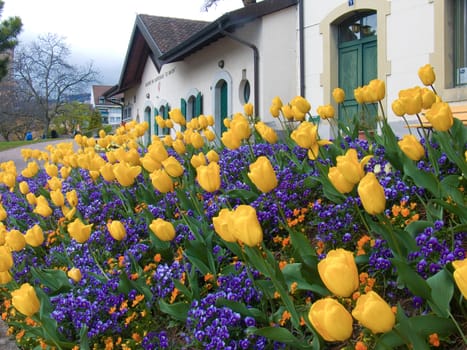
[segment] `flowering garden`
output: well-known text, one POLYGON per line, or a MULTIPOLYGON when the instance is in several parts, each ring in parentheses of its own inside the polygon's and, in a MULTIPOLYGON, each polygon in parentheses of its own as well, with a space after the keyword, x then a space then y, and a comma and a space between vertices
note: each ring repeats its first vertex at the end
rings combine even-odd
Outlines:
MULTIPOLYGON (((155 118, 159 126, 172 129, 172 137, 154 138, 148 147, 138 143, 148 125, 129 122, 110 136, 101 131, 97 139, 77 135, 73 143, 62 143, 43 152, 27 149, 21 151, 28 164, 20 173, 12 162, 1 163, 0 250, 0 297, 2 318, 21 349, 276 349, 464 349, 467 345, 467 259, 466 161, 467 129, 452 116, 449 105, 436 96, 434 70, 428 65, 419 69, 419 76, 424 86, 401 90, 391 109, 400 117, 425 114, 434 131, 419 140, 408 127, 405 137, 397 138, 387 122, 381 101, 385 96, 385 84, 377 79, 353 92, 364 113, 370 103, 380 105, 379 133, 367 132, 366 139, 359 139, 355 123, 341 123, 331 105, 317 107, 318 123, 308 101, 298 96, 286 104, 276 97, 269 110, 282 126, 281 134, 255 118, 251 104, 246 104, 243 112, 223 121, 227 129, 219 140, 212 131, 213 117, 204 115, 186 122, 179 109, 171 110, 169 119, 155 118), (327 141, 319 136, 319 125, 330 122, 335 138, 327 141)), ((345 114, 344 92, 337 87, 332 95, 345 114)))

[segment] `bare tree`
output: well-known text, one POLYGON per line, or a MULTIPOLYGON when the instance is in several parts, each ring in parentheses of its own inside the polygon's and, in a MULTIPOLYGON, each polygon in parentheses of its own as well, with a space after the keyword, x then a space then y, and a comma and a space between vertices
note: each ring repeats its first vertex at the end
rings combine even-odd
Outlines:
POLYGON ((204 2, 202 6, 202 10, 207 11, 209 10, 209 8, 221 0, 204 0, 204 2))
POLYGON ((96 81, 99 74, 93 67, 92 62, 84 66, 76 66, 72 65, 67 61, 71 53, 63 38, 51 33, 44 36, 39 36, 37 40, 28 45, 19 47, 14 58, 14 74, 17 80, 23 83, 20 85, 26 87, 25 93, 32 97, 39 108, 39 112, 44 124, 44 134, 48 135, 49 127, 55 116, 59 114, 62 107, 66 102, 66 96, 86 90, 88 85, 96 81))

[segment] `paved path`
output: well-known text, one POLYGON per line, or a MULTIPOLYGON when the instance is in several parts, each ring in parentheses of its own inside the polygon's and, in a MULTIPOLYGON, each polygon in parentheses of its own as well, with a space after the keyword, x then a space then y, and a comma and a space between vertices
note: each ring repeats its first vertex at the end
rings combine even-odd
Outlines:
POLYGON ((0 163, 5 162, 12 160, 15 162, 17 169, 18 173, 26 167, 27 163, 23 159, 21 155, 21 149, 26 148, 33 149, 37 149, 42 151, 46 150, 46 147, 51 144, 54 145, 60 143, 74 142, 72 138, 59 138, 57 139, 52 139, 48 141, 26 145, 10 149, 4 151, 0 151, 0 163))

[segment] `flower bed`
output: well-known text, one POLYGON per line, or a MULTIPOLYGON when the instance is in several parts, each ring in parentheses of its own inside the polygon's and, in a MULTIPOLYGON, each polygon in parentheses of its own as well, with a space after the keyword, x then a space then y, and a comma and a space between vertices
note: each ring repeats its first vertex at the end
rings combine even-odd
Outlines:
MULTIPOLYGON (((2 317, 21 348, 92 349, 361 349, 433 348, 465 349, 467 276, 466 237, 467 212, 465 203, 467 130, 433 96, 432 137, 420 140, 408 136, 399 141, 382 115, 379 133, 361 141, 350 127, 331 121, 336 136, 332 141, 320 139, 317 126, 310 121, 310 104, 299 96, 285 105, 276 97, 270 111, 283 125, 284 136, 279 140, 274 130, 254 118, 251 105, 225 122, 228 128, 219 141, 212 132, 212 117, 201 116, 186 123, 179 110, 171 110, 170 120, 156 119, 161 128, 182 125, 184 130, 162 139, 154 138, 148 148, 136 142, 146 131, 147 124, 126 123, 113 136, 101 132, 98 139, 75 136, 79 150, 74 152, 72 143, 49 148, 47 152, 22 150, 29 166, 19 174, 11 162, 1 164, 0 288, 2 317)), ((425 89, 403 91, 393 106, 397 115, 416 114, 430 107, 425 89)), ((358 90, 358 103, 379 103, 385 95, 384 84, 374 82, 358 90)), ((335 117, 332 106, 321 106, 317 110, 324 122, 335 117)), ((426 86, 435 80, 424 80, 431 72, 424 66, 420 73, 426 86)), ((342 102, 342 91, 334 93, 337 102, 342 102)))

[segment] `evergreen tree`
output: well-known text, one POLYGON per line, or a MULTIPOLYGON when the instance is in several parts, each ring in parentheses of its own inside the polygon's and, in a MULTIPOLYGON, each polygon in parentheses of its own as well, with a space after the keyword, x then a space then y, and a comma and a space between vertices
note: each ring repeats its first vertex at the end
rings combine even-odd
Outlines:
MULTIPOLYGON (((20 32, 22 27, 22 23, 20 17, 12 17, 7 19, 0 22, 0 80, 6 76, 8 71, 8 67, 10 59, 10 51, 16 46, 18 42, 16 39, 20 32)), ((0 18, 3 11, 4 1, 0 0, 0 18)))

